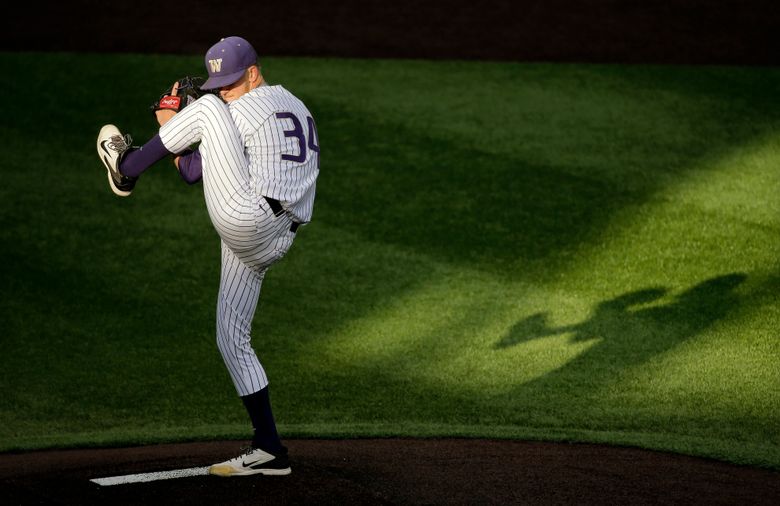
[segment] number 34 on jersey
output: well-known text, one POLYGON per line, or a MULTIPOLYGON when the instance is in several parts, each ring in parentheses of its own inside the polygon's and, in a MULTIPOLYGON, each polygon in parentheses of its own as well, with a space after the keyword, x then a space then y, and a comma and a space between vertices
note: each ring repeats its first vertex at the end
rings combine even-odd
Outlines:
POLYGON ((317 169, 319 169, 319 153, 320 151, 318 137, 315 122, 311 116, 307 116, 305 120, 306 124, 306 132, 304 132, 304 127, 300 119, 294 114, 290 112, 277 112, 274 117, 279 121, 284 122, 286 127, 292 127, 283 131, 285 137, 295 139, 298 146, 297 152, 293 153, 285 153, 281 155, 281 159, 298 163, 303 163, 307 158, 307 149, 317 154, 317 169))

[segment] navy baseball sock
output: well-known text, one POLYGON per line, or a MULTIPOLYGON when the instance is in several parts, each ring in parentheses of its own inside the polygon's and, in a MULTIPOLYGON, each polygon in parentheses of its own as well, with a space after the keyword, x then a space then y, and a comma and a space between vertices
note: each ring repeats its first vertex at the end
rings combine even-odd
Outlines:
POLYGON ((131 150, 126 153, 120 164, 119 170, 125 176, 137 178, 147 169, 155 163, 171 153, 165 148, 160 138, 159 133, 140 148, 131 150))
POLYGON ((251 419, 254 430, 254 435, 252 443, 253 447, 262 449, 276 455, 280 455, 286 453, 286 449, 282 444, 279 438, 271 408, 267 386, 259 391, 241 398, 251 419))

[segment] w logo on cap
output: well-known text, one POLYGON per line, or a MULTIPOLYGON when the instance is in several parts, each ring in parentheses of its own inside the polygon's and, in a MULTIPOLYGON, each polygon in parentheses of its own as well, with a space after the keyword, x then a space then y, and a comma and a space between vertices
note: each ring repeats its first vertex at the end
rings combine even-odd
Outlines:
POLYGON ((209 60, 209 63, 212 73, 217 73, 221 71, 222 59, 223 58, 218 58, 220 59, 213 59, 209 60))

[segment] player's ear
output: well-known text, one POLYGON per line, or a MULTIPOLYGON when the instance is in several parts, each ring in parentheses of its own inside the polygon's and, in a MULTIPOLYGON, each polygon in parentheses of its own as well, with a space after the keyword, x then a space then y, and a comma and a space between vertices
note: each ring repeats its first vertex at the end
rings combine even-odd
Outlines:
POLYGON ((253 65, 248 68, 249 75, 248 73, 248 75, 249 81, 253 83, 257 81, 259 79, 260 75, 260 71, 258 66, 257 65, 253 65))

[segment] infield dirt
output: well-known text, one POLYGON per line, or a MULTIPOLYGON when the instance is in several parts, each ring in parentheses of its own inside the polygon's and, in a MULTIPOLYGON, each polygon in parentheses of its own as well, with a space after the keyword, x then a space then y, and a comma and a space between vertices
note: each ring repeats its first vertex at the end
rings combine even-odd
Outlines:
POLYGON ((138 504, 233 505, 266 504, 496 504, 694 504, 725 505, 729 504, 774 505, 780 497, 780 473, 671 454, 594 445, 459 439, 364 439, 356 440, 287 440, 293 473, 283 477, 254 476, 231 478, 200 476, 145 483, 100 487, 89 479, 205 466, 238 455, 239 441, 163 445, 132 448, 50 451, 0 455, 0 494, 3 504, 101 504, 124 505, 138 504))

